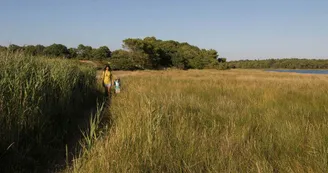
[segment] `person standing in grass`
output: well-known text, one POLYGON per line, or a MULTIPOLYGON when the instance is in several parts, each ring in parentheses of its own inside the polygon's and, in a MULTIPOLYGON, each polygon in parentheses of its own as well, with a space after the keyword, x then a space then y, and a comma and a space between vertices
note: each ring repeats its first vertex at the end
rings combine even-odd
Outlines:
POLYGON ((116 78, 114 82, 115 90, 116 95, 118 93, 120 93, 120 78, 116 78))
POLYGON ((112 82, 112 76, 111 69, 109 65, 106 65, 103 71, 102 77, 104 88, 105 86, 105 92, 106 92, 109 97, 110 95, 111 88, 112 82))

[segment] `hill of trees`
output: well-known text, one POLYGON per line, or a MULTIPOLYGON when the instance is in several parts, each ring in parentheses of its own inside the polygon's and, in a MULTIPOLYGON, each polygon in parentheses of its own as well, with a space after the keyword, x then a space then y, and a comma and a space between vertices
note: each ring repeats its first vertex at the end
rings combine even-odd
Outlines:
POLYGON ((173 67, 181 69, 194 69, 215 68, 224 69, 228 67, 223 63, 227 60, 220 59, 217 51, 212 49, 207 50, 196 47, 187 43, 182 43, 175 41, 171 40, 165 41, 157 39, 154 37, 147 37, 143 39, 133 39, 131 38, 123 40, 123 49, 112 51, 111 63, 113 68, 116 69, 130 70, 133 69, 158 69, 162 68, 173 67))

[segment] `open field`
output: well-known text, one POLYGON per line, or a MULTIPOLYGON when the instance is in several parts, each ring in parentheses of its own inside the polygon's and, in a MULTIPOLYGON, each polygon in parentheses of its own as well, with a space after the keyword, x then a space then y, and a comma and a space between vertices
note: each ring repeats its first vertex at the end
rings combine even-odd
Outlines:
POLYGON ((112 122, 106 135, 95 143, 91 149, 84 152, 83 156, 74 160, 73 166, 66 172, 107 172, 272 172, 328 172, 328 75, 308 75, 242 70, 219 71, 215 70, 195 70, 183 71, 173 70, 171 71, 114 72, 116 76, 121 76, 122 82, 122 93, 112 97, 109 117, 112 122))

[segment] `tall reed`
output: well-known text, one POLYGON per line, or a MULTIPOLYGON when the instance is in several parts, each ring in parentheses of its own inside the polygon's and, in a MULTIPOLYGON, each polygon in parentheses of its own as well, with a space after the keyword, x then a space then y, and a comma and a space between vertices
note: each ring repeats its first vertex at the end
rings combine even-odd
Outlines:
POLYGON ((68 60, 50 59, 43 57, 38 57, 26 56, 22 54, 14 54, 3 51, 0 55, 0 164, 0 169, 11 170, 23 170, 24 165, 33 169, 44 164, 48 164, 49 160, 57 154, 59 148, 65 149, 69 131, 76 118, 81 115, 81 108, 91 100, 96 88, 96 72, 93 68, 85 66, 79 66, 77 62, 68 60))

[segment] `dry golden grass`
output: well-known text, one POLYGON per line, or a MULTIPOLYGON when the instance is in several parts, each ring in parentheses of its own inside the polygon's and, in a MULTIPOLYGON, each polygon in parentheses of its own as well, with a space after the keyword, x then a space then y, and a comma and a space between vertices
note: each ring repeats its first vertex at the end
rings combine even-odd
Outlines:
POLYGON ((115 76, 120 76, 122 80, 122 93, 113 97, 110 109, 110 115, 113 122, 105 137, 97 141, 91 150, 85 152, 83 156, 75 160, 73 166, 67 172, 156 172, 328 172, 328 75, 312 75, 266 72, 251 70, 231 70, 227 71, 205 70, 195 70, 183 71, 173 70, 171 71, 153 71, 115 72, 115 76))

